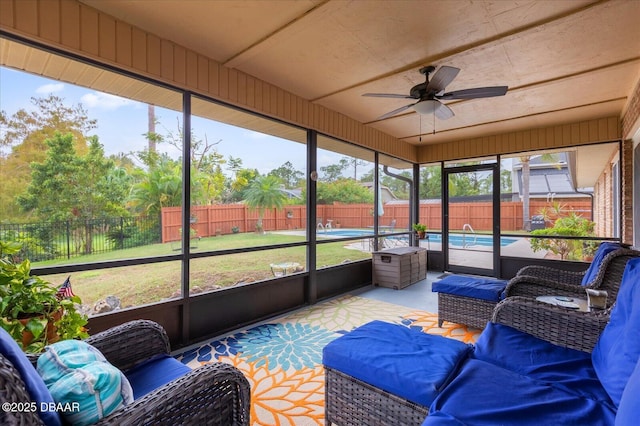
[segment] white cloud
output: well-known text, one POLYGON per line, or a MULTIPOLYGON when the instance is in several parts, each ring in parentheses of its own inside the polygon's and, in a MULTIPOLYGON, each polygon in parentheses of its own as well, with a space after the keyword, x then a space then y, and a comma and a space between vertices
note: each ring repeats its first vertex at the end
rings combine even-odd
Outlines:
POLYGON ((127 105, 132 105, 135 103, 133 101, 117 96, 98 92, 95 92, 86 94, 81 97, 81 102, 85 105, 90 108, 99 108, 107 110, 114 110, 127 105))
POLYGON ((64 88, 64 84, 62 83, 49 83, 51 84, 47 84, 40 86, 36 89, 36 93, 41 94, 48 94, 62 91, 64 88))

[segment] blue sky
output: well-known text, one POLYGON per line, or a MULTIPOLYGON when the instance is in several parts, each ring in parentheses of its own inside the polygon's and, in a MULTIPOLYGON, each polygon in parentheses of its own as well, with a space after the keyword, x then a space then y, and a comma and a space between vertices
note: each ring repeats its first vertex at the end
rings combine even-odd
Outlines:
MULTIPOLYGON (((6 68, 0 66, 0 109, 10 116, 21 108, 32 111, 33 107, 30 101, 31 97, 46 97, 51 93, 64 99, 65 104, 82 104, 88 112, 89 117, 97 120, 98 127, 92 133, 97 135, 107 154, 127 153, 144 149, 147 143, 143 135, 147 132, 147 105, 142 103, 81 87, 6 68)), ((199 138, 207 137, 209 141, 221 141, 216 148, 226 159, 230 156, 242 158, 244 167, 256 168, 262 173, 266 173, 289 160, 299 170, 306 170, 306 146, 291 142, 283 144, 281 139, 249 130, 227 125, 209 120, 194 118, 191 125, 199 138)), ((157 107, 155 111, 159 124, 156 128, 156 132, 163 133, 165 128, 177 133, 177 117, 181 117, 181 113, 157 107)), ((325 151, 318 154, 319 167, 338 162, 342 156, 325 151)), ((181 154, 168 144, 161 144, 158 149, 176 158, 181 154)))

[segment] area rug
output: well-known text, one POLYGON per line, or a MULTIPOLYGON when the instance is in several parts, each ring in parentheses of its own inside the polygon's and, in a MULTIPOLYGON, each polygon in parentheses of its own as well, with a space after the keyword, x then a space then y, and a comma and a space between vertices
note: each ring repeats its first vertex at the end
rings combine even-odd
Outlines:
POLYGON ((277 319, 227 336, 181 353, 175 357, 192 368, 211 362, 224 362, 234 365, 244 373, 251 385, 251 425, 291 425, 300 426, 324 424, 324 371, 322 365, 322 348, 332 340, 351 330, 372 320, 382 320, 416 328, 428 333, 442 335, 473 344, 481 331, 446 322, 442 328, 437 327, 437 315, 367 298, 347 295, 300 310, 277 319))

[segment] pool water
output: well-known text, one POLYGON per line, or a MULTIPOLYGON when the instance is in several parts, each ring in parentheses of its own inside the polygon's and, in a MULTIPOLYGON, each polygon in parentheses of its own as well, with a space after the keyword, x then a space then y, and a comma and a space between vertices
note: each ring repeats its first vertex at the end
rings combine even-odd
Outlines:
MULTIPOLYGON (((461 247, 465 246, 482 246, 489 247, 493 246, 493 236, 483 235, 476 236, 469 234, 465 236, 457 234, 451 234, 449 237, 449 245, 461 247)), ((500 243, 501 247, 507 246, 517 241, 517 238, 500 237, 500 243)), ((442 242, 442 238, 441 234, 428 234, 430 242, 440 243, 442 242)))
POLYGON ((372 230, 348 229, 332 229, 325 231, 318 231, 319 236, 324 234, 334 236, 353 237, 366 236, 370 236, 374 234, 372 230))
MULTIPOLYGON (((462 247, 467 246, 480 246, 491 247, 493 244, 493 237, 486 235, 479 235, 475 236, 469 233, 465 236, 458 234, 451 234, 449 237, 449 245, 452 246, 462 247)), ((373 235, 373 230, 351 229, 332 229, 325 231, 319 231, 319 235, 324 235, 348 237, 365 237, 373 235)), ((502 237, 499 244, 503 247, 507 246, 517 241, 517 238, 502 237)), ((430 242, 439 243, 443 242, 441 234, 428 234, 429 240, 430 242)))

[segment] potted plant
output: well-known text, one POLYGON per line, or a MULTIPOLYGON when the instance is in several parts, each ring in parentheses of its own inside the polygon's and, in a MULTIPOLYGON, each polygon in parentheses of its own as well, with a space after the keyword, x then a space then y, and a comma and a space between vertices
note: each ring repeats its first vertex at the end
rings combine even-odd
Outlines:
POLYGON ((47 344, 60 340, 89 337, 84 327, 88 321, 86 315, 80 313, 75 305, 81 303, 80 297, 74 295, 68 298, 58 296, 58 289, 50 283, 39 277, 31 274, 30 261, 26 259, 19 263, 14 262, 14 255, 20 251, 21 244, 0 241, 0 324, 26 352, 38 353, 42 351, 47 344))
POLYGON ((417 232, 419 240, 420 239, 424 239, 425 237, 427 228, 426 225, 425 225, 421 223, 415 223, 417 224, 413 224, 413 230, 417 232))

